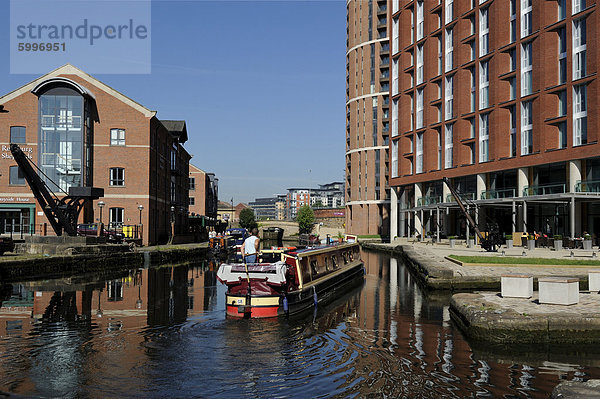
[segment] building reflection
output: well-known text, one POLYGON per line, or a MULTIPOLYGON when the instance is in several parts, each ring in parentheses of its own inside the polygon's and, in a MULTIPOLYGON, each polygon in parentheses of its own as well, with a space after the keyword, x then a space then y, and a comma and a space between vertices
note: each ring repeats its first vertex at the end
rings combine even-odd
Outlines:
POLYGON ((427 292, 420 287, 400 261, 374 252, 363 251, 361 255, 366 267, 366 287, 360 292, 360 299, 355 309, 357 318, 347 318, 348 327, 347 331, 355 342, 370 348, 389 349, 375 356, 357 356, 351 379, 365 379, 353 388, 360 395, 379 390, 385 393, 390 381, 396 381, 394 394, 402 393, 402 387, 416 384, 424 389, 410 392, 427 392, 431 395, 452 396, 470 386, 469 390, 478 389, 481 394, 501 398, 509 388, 513 394, 540 397, 551 391, 560 379, 571 379, 583 375, 581 363, 576 364, 560 362, 566 358, 549 354, 546 348, 537 348, 538 362, 531 363, 531 357, 519 358, 520 350, 506 350, 476 357, 468 342, 451 323, 448 303, 452 293, 427 292), (549 366, 543 360, 549 357, 558 360, 549 366), (386 366, 383 371, 381 365, 384 361, 386 366), (380 369, 380 374, 371 372, 380 369), (398 379, 405 383, 398 384, 398 379))
POLYGON ((216 305, 216 264, 203 262, 191 266, 131 270, 99 278, 93 275, 44 281, 11 284, 0 286, 0 338, 10 337, 15 346, 3 346, 4 361, 0 363, 0 386, 8 386, 12 392, 37 392, 43 396, 72 395, 66 389, 87 384, 94 380, 96 374, 112 374, 108 367, 117 365, 119 370, 129 370, 144 360, 145 352, 140 349, 145 341, 144 328, 165 327, 186 321, 191 315, 209 310, 216 305))

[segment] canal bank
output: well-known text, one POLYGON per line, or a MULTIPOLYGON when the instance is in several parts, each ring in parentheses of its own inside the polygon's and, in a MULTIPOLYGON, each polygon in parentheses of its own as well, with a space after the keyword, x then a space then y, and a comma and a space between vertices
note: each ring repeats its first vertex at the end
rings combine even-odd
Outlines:
POLYGON ((597 311, 600 305, 600 297, 598 293, 580 292, 579 297, 579 303, 567 306, 562 305, 540 304, 538 300, 538 293, 534 291, 534 296, 528 299, 503 297, 495 292, 481 292, 477 293, 460 293, 453 295, 450 305, 450 311, 452 318, 463 332, 470 338, 476 340, 496 343, 541 344, 553 343, 560 344, 575 344, 596 343, 600 342, 600 316, 597 311))
POLYGON ((431 290, 450 290, 454 291, 477 290, 500 290, 500 282, 502 274, 526 274, 534 277, 534 287, 537 287, 537 281, 538 277, 557 276, 566 276, 579 278, 581 290, 586 290, 588 286, 588 271, 600 269, 600 262, 596 265, 563 265, 527 264, 519 263, 509 264, 510 259, 559 259, 563 262, 570 260, 577 261, 590 261, 594 260, 592 251, 575 250, 566 250, 557 251, 539 248, 529 251, 520 247, 508 249, 503 248, 496 252, 487 252, 479 247, 469 248, 465 246, 459 246, 452 248, 446 244, 434 244, 403 239, 399 239, 391 243, 385 243, 361 242, 361 248, 368 250, 385 252, 402 260, 411 271, 422 286, 431 290), (506 264, 487 262, 468 263, 450 259, 451 256, 480 257, 499 258, 503 251, 507 260, 506 264))
POLYGON ((27 281, 42 278, 55 278, 70 274, 122 269, 126 268, 145 267, 164 263, 177 264, 191 262, 206 257, 208 250, 208 243, 190 244, 153 246, 131 249, 120 246, 104 246, 88 253, 78 253, 54 255, 43 254, 35 255, 8 254, 0 257, 0 282, 27 281))

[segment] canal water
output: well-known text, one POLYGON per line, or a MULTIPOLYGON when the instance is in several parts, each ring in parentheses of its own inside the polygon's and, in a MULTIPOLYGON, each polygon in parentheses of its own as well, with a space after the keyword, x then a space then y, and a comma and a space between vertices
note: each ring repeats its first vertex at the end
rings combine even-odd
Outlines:
POLYGON ((216 281, 217 264, 204 260, 193 266, 164 267, 5 285, 0 289, 0 390, 17 394, 47 397, 224 397, 268 398, 363 397, 448 398, 476 397, 543 398, 562 380, 583 380, 600 377, 600 354, 590 354, 588 348, 497 348, 483 344, 468 343, 450 320, 448 308, 450 295, 427 294, 420 289, 402 263, 385 255, 363 251, 366 273, 365 283, 334 303, 302 318, 267 320, 230 320, 225 317, 224 287, 216 281))

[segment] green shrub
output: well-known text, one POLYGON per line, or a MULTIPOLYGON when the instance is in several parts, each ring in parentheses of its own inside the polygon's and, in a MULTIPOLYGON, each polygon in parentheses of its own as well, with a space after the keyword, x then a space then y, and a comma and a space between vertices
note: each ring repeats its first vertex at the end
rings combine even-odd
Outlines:
POLYGON ((584 240, 591 240, 591 235, 587 234, 583 236, 584 240))
POLYGON ((508 240, 512 240, 513 238, 512 234, 507 234, 506 236, 505 234, 505 239, 508 240))
POLYGON ((562 240, 563 236, 562 238, 562 235, 554 235, 553 238, 555 240, 562 240))
POLYGON ((457 239, 458 237, 454 235, 447 237, 450 239, 457 239))

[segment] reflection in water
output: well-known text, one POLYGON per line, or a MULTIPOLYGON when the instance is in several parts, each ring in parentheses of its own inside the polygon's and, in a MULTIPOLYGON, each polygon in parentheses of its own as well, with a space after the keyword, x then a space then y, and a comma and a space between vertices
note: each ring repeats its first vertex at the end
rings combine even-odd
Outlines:
POLYGON ((0 286, 0 390, 39 396, 82 397, 162 397, 166 396, 267 397, 365 396, 420 397, 545 397, 561 379, 585 380, 600 375, 600 353, 580 354, 581 348, 498 348, 485 344, 468 344, 450 320, 448 308, 450 294, 422 292, 401 262, 376 253, 363 252, 367 272, 364 284, 326 307, 317 309, 314 314, 299 318, 263 320, 230 320, 225 318, 224 287, 216 283, 217 264, 204 261, 194 266, 165 267, 124 271, 108 275, 91 275, 0 286))

